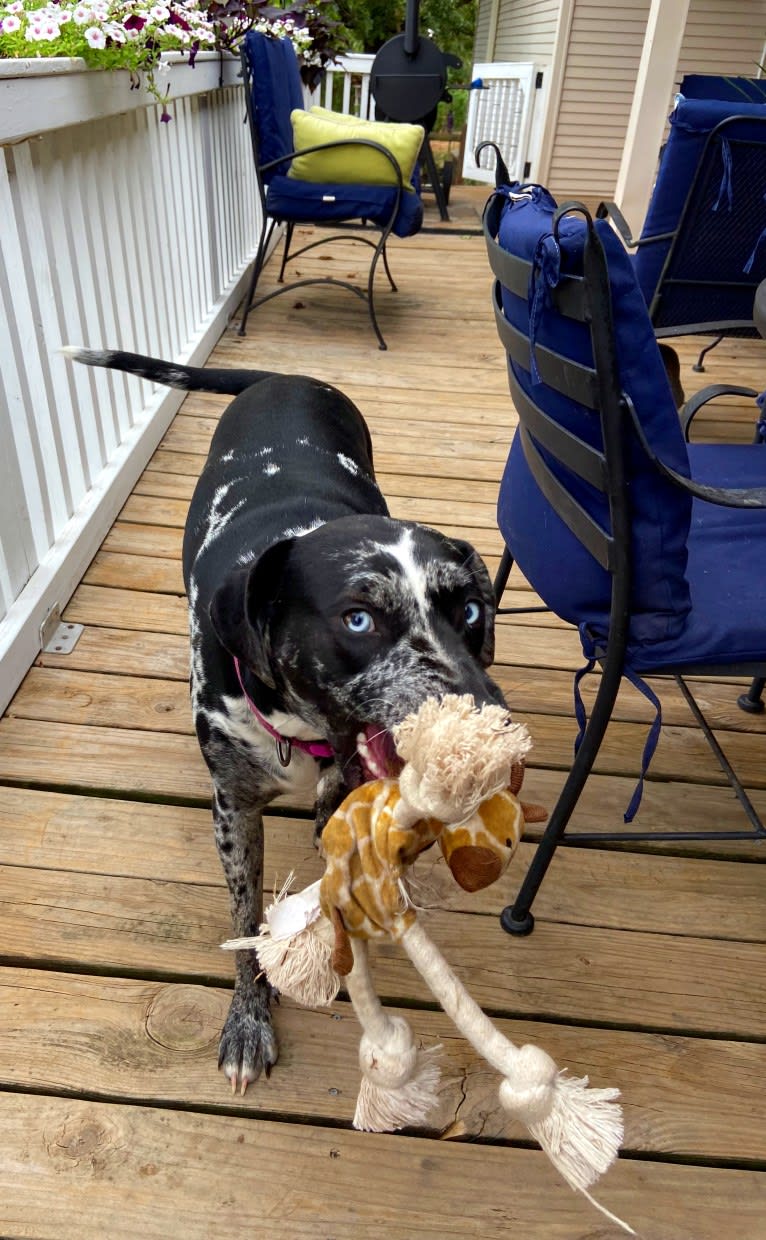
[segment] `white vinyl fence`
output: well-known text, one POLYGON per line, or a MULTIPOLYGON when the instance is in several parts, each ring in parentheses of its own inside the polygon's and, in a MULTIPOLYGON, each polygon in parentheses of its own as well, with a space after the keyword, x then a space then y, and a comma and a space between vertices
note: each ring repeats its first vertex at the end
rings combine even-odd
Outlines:
POLYGON ((116 347, 198 364, 204 362, 237 305, 257 241, 258 204, 238 61, 207 53, 194 67, 172 62, 170 123, 160 122, 160 110, 143 89, 131 91, 127 73, 84 72, 78 62, 0 62, 0 711, 40 649, 40 627, 52 608, 64 606, 183 398, 128 376, 67 364, 57 351, 62 344, 116 347))

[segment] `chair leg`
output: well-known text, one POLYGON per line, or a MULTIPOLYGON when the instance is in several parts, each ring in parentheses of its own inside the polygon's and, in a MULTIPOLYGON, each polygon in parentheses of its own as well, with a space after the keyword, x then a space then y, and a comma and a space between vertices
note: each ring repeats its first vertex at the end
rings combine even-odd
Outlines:
POLYGON ((382 250, 382 256, 386 275, 388 279, 392 291, 397 293, 398 289, 391 273, 388 263, 387 251, 384 243, 382 250))
POLYGON ((376 268, 379 258, 383 256, 385 269, 388 270, 387 266, 385 246, 388 234, 384 233, 376 247, 371 263, 368 276, 367 293, 366 299, 370 321, 379 343, 379 350, 387 351, 387 345, 378 325, 374 302, 374 280, 376 268))
POLYGON ((756 714, 763 713, 765 708, 763 698, 763 694, 766 683, 766 678, 754 678, 747 692, 739 696, 738 700, 738 704, 741 709, 749 713, 756 714))
POLYGON ((571 769, 525 878, 513 904, 506 907, 500 917, 502 928, 508 933, 519 936, 528 935, 534 928, 534 918, 530 909, 556 851, 599 752, 619 689, 622 672, 620 664, 614 667, 604 666, 599 688, 589 721, 571 769))
POLYGON ((277 281, 280 284, 284 282, 284 273, 288 261, 289 251, 292 240, 294 228, 293 222, 287 222, 286 227, 285 240, 281 265, 277 281))
POLYGON ((508 581, 513 564, 513 558, 507 546, 504 545, 503 551, 493 585, 493 590, 496 607, 499 607, 504 592, 508 581))
POLYGON ((702 349, 698 357, 697 362, 692 366, 693 372, 704 372, 705 368, 703 362, 706 355, 709 352, 719 344, 725 336, 721 332, 712 343, 702 349))
POLYGON ((275 226, 275 221, 270 220, 261 233, 248 291, 245 301, 245 306, 237 334, 241 337, 245 336, 247 319, 254 300, 258 281, 263 268, 267 247, 275 226))

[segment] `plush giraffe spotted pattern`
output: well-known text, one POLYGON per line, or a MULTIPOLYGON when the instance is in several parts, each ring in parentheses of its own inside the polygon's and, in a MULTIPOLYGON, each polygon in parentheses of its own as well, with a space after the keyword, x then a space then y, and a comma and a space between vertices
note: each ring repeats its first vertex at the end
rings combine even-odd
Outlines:
POLYGON ((463 888, 473 892, 494 882, 510 862, 523 830, 524 816, 521 804, 510 790, 501 790, 479 805, 469 818, 458 824, 444 824, 436 819, 419 817, 403 796, 398 781, 387 779, 364 784, 348 796, 325 827, 322 839, 327 865, 319 888, 323 914, 337 924, 336 909, 348 934, 364 940, 390 936, 398 940, 415 920, 415 911, 407 902, 403 884, 404 873, 420 854, 438 840, 453 875, 463 888))

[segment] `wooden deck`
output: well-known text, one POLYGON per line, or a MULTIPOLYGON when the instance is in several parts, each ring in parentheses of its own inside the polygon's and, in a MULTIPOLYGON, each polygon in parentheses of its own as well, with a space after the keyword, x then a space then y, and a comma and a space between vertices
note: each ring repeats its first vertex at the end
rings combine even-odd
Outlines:
MULTIPOLYGON (((271 1079, 234 1098, 216 1068, 216 1047, 232 984, 232 961, 218 946, 228 935, 227 901, 210 831, 208 778, 192 735, 187 699, 188 656, 179 546, 188 500, 224 399, 192 395, 186 402, 76 592, 65 614, 86 628, 72 655, 40 657, 0 724, 0 958, 0 1235, 79 1240, 168 1236, 352 1240, 463 1237, 612 1240, 620 1234, 557 1177, 543 1154, 500 1112, 496 1080, 434 1007, 402 953, 384 946, 375 952, 378 985, 390 1005, 403 1006, 423 1043, 444 1046, 445 1083, 440 1110, 426 1132, 376 1137, 350 1129, 357 1087, 357 1027, 345 1001, 319 1013, 284 1003, 276 1010, 283 1052, 271 1079)), ((515 889, 533 850, 527 842, 499 887, 472 898, 455 892, 438 868, 430 875, 444 896, 427 924, 474 994, 515 1041, 539 1041, 560 1064, 624 1092, 625 1153, 595 1194, 647 1240, 763 1240, 766 1235, 766 888, 763 849, 739 842, 696 848, 571 848, 560 851, 538 899, 536 933, 519 941, 502 934, 495 915, 515 889)), ((392 246, 400 293, 379 297, 388 353, 378 352, 359 303, 337 290, 303 290, 255 312, 245 342, 227 332, 211 361, 310 372, 338 385, 359 403, 372 428, 381 483, 395 514, 470 537, 494 569, 501 548, 493 517, 497 485, 514 422, 489 302, 490 280, 480 238, 453 231, 392 246)), ((551 616, 527 615, 499 623, 497 677, 536 741, 525 789, 530 798, 552 804, 571 756, 571 673, 582 662, 576 635, 551 616)), ((676 690, 662 691, 666 722, 639 820, 645 827, 740 825, 739 814, 676 690)), ((628 689, 576 821, 600 830, 618 824, 634 784, 649 717, 644 700, 628 689)), ((738 711, 734 683, 699 686, 707 712, 761 811, 766 812, 766 719, 738 711)), ((278 805, 268 819, 267 876, 277 884, 292 867, 305 882, 318 874, 307 807, 278 805)), ((685 385, 727 380, 763 387, 764 344, 726 342, 711 355, 705 377, 690 373, 691 342, 682 344, 685 385)), ((728 403, 702 418, 699 434, 749 439, 753 412, 728 403)), ((351 249, 312 263, 325 271, 358 269, 351 249)), ((516 599, 532 598, 522 579, 513 576, 516 599)))

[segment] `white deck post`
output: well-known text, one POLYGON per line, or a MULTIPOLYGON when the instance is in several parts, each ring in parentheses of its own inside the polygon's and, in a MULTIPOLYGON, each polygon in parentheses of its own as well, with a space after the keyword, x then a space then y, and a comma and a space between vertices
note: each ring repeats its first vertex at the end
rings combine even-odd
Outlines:
POLYGON ((631 228, 633 236, 639 235, 649 202, 674 84, 690 0, 651 0, 644 41, 622 159, 615 192, 615 199, 631 228))

